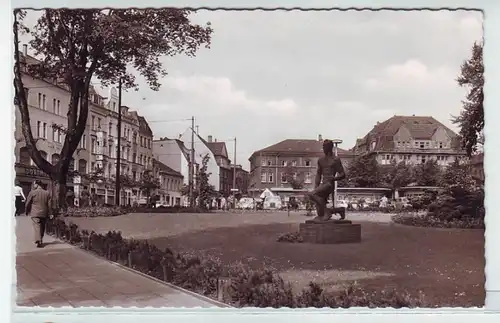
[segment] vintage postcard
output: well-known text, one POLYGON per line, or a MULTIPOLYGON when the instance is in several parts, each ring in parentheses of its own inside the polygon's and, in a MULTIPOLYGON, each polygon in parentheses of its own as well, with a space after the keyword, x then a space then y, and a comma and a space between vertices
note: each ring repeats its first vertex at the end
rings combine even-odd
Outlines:
POLYGON ((483 14, 480 10, 432 11, 354 10, 296 11, 95 8, 91 9, 15 9, 13 35, 15 139, 15 180, 12 191, 15 208, 10 215, 16 224, 16 308, 108 307, 205 308, 402 308, 483 307, 485 303, 485 223, 483 14))

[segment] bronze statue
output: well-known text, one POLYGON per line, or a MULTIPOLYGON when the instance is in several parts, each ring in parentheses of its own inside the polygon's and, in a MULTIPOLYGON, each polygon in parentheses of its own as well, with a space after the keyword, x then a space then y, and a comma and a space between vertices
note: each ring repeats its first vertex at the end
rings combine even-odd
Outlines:
POLYGON ((308 195, 315 205, 317 212, 317 216, 314 220, 326 221, 330 219, 333 213, 339 213, 342 220, 345 219, 345 208, 335 208, 335 204, 332 209, 327 209, 326 207, 329 195, 334 193, 335 182, 344 179, 346 175, 342 164, 340 158, 334 156, 333 149, 334 143, 330 140, 323 140, 323 151, 325 155, 319 158, 317 168, 317 173, 315 179, 315 189, 311 191, 308 195))

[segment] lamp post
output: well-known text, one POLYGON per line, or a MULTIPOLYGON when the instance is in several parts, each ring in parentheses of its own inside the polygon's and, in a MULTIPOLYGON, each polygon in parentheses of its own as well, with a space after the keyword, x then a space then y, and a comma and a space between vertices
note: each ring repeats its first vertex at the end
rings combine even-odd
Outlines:
MULTIPOLYGON (((337 207, 336 206, 337 198, 337 191, 338 185, 336 180, 334 183, 334 193, 332 199, 333 208, 337 207)), ((342 143, 343 141, 339 139, 333 139, 332 141, 334 145, 334 156, 337 157, 338 157, 338 145, 342 143)), ((333 175, 336 176, 337 174, 333 175)))

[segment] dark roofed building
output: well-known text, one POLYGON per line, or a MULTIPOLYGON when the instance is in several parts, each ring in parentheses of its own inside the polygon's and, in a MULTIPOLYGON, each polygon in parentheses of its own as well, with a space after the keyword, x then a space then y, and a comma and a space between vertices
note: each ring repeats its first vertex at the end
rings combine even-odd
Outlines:
MULTIPOLYGON (((287 139, 270 146, 254 152, 249 158, 250 164, 250 185, 249 192, 256 196, 266 188, 290 188, 291 186, 287 181, 287 173, 291 171, 295 172, 300 177, 304 184, 304 188, 309 190, 313 188, 318 158, 324 155, 322 149, 323 141, 320 135, 317 140, 311 139, 287 139)), ((337 153, 341 158, 345 168, 355 155, 350 151, 338 148, 337 153)))
POLYGON ((176 171, 163 163, 153 158, 153 173, 155 177, 159 179, 160 186, 157 191, 157 195, 159 196, 159 202, 163 205, 167 205, 171 206, 176 205, 181 205, 181 190, 183 183, 183 176, 180 172, 176 171))
POLYGON ((446 126, 432 117, 428 116, 394 116, 382 122, 377 122, 373 129, 362 138, 356 140, 356 144, 353 150, 355 154, 375 153, 380 164, 390 164, 394 159, 396 162, 405 161, 413 163, 424 163, 430 159, 436 159, 440 165, 445 166, 454 161, 456 157, 463 158, 465 154, 460 147, 460 137, 446 126))

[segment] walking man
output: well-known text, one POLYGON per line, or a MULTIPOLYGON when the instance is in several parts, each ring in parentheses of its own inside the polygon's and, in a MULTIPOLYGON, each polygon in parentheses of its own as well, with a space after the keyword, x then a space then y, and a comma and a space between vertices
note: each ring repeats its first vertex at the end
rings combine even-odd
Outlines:
POLYGON ((37 248, 43 248, 43 238, 44 236, 46 223, 49 218, 52 218, 51 205, 51 196, 49 192, 42 188, 42 184, 40 180, 35 180, 33 184, 33 188, 28 195, 26 202, 26 215, 30 215, 33 225, 35 238, 34 238, 37 248))
POLYGON ((23 203, 26 199, 23 190, 20 186, 19 182, 17 181, 16 181, 14 189, 15 201, 15 216, 17 216, 21 214, 22 206, 23 208, 23 203))

